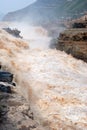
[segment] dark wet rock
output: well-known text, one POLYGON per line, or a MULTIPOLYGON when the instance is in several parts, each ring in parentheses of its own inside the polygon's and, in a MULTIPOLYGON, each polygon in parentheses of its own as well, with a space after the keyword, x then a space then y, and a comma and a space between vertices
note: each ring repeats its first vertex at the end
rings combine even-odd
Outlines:
POLYGON ((11 92, 11 87, 10 86, 6 86, 2 84, 0 84, 0 91, 2 92, 11 93, 12 91, 11 92))
POLYGON ((20 31, 17 29, 12 29, 8 27, 9 28, 3 28, 5 31, 14 36, 18 38, 22 38, 22 36, 20 36, 21 31, 20 31))
POLYGON ((0 70, 2 66, 1 65, 0 63, 0 70))
POLYGON ((16 83, 14 82, 12 82, 11 85, 16 86, 16 83))
POLYGON ((0 82, 6 82, 11 83, 13 79, 13 74, 12 74, 8 72, 1 71, 0 74, 0 82))
POLYGON ((80 23, 76 22, 78 23, 74 23, 72 26, 72 28, 86 28, 87 24, 85 23, 83 23, 79 22, 80 23))

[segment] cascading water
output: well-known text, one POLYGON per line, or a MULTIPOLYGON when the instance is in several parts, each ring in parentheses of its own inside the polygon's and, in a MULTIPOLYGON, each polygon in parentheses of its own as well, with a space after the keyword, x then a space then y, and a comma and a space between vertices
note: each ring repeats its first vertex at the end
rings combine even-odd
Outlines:
POLYGON ((79 130, 77 129, 86 130, 87 128, 87 75, 87 64, 82 61, 76 59, 72 57, 72 56, 60 51, 48 49, 48 47, 50 39, 47 35, 47 31, 40 27, 29 27, 29 29, 23 26, 21 26, 22 30, 19 28, 22 31, 21 35, 23 35, 26 40, 19 39, 12 36, 2 30, 0 32, 0 59, 1 63, 4 67, 5 70, 9 70, 14 73, 17 84, 18 89, 22 94, 29 102, 34 113, 35 117, 40 124, 42 125, 45 130, 59 130, 61 129, 66 130, 70 129, 71 130, 79 130), (39 47, 42 46, 41 48, 39 47))
POLYGON ((21 34, 25 40, 29 42, 29 45, 30 49, 48 49, 50 45, 50 42, 52 38, 50 37, 48 37, 48 33, 47 30, 46 30, 40 26, 34 27, 36 26, 30 26, 26 24, 22 23, 22 24, 15 23, 11 25, 12 28, 16 28, 20 30, 21 32, 21 34))

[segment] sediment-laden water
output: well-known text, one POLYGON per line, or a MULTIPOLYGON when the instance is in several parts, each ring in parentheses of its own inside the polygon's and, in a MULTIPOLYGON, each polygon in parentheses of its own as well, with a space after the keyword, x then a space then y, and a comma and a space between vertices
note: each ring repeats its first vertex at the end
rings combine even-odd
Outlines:
MULTIPOLYGON (((48 46, 50 43, 50 37, 47 36, 47 31, 45 30, 41 27, 28 27, 31 29, 26 31, 26 35, 24 36, 25 40, 16 38, 10 35, 4 31, 0 29, 0 61, 2 65, 4 70, 8 70, 14 73, 14 77, 19 91, 29 102, 34 113, 35 117, 40 124, 42 125, 45 130, 86 130, 87 128, 87 74, 87 64, 80 60, 78 60, 74 58, 70 55, 68 55, 65 53, 54 49, 54 50, 49 49, 48 46)), ((24 31, 20 34, 24 35, 24 31)), ((24 29, 23 26, 22 29, 24 29)))

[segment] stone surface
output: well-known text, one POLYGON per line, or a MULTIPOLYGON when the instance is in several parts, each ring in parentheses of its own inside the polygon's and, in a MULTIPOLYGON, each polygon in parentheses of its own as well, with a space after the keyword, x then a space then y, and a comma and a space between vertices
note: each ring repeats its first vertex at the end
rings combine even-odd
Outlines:
POLYGON ((12 29, 8 27, 9 28, 2 28, 10 34, 18 38, 22 38, 22 36, 20 36, 21 31, 20 31, 17 29, 12 29))
POLYGON ((10 72, 0 71, 0 82, 6 82, 11 83, 13 79, 13 74, 9 73, 10 72))
POLYGON ((68 52, 66 53, 71 54, 75 57, 79 59, 81 59, 85 61, 86 63, 87 61, 87 29, 86 28, 84 29, 69 29, 60 34, 58 41, 56 45, 56 48, 63 51, 68 52))
POLYGON ((29 129, 33 130, 34 128, 38 128, 38 126, 39 126, 37 122, 34 121, 33 113, 31 112, 29 104, 24 98, 17 93, 17 90, 14 91, 16 92, 11 94, 3 93, 0 92, 0 109, 1 107, 0 112, 0 129, 3 130, 31 130, 29 129))

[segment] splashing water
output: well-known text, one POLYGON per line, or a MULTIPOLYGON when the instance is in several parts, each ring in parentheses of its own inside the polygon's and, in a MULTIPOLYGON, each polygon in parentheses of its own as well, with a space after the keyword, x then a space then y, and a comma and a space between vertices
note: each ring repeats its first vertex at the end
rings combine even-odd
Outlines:
POLYGON ((16 28, 20 30, 21 32, 21 36, 22 34, 23 38, 29 42, 30 49, 36 49, 34 48, 41 49, 48 49, 50 45, 50 42, 52 38, 50 37, 48 37, 48 33, 47 30, 46 30, 40 26, 36 27, 34 26, 30 26, 26 24, 22 23, 21 24, 17 23, 13 23, 12 25, 11 23, 11 28, 16 28))
MULTIPOLYGON (((28 39, 26 43, 23 39, 18 39, 10 35, 4 31, 0 29, 0 61, 3 66, 3 69, 8 70, 14 73, 17 84, 18 89, 22 94, 29 102, 34 113, 35 117, 41 124, 45 130, 59 130, 63 129, 68 130, 68 129, 73 130, 79 130, 77 129, 86 130, 87 128, 87 64, 80 60, 78 60, 72 57, 72 56, 60 51, 48 49, 35 49, 39 47, 36 46, 35 48, 31 50, 30 44, 36 44, 38 43, 38 39, 42 42, 44 38, 48 38, 49 40, 49 37, 47 37, 47 32, 45 31, 40 27, 30 27, 30 30, 24 29, 22 25, 22 29, 27 30, 21 33, 25 36, 25 39, 28 39), (40 37, 42 39, 39 39, 39 35, 40 37), (34 40, 34 42, 31 41, 34 40)), ((45 39, 43 43, 45 44, 45 39)), ((47 41, 46 46, 48 42, 47 41)))

